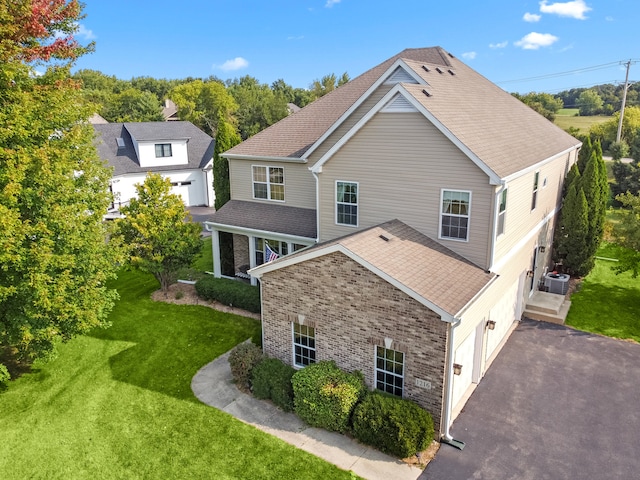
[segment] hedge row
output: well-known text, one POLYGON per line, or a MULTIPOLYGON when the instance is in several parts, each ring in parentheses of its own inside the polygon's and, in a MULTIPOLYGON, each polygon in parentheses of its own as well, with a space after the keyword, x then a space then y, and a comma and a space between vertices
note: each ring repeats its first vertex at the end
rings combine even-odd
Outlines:
POLYGON ((195 285, 196 292, 201 299, 212 301, 217 301, 226 305, 237 307, 255 313, 260 313, 260 296, 259 287, 250 285, 239 281, 228 279, 208 276, 197 281, 195 285))

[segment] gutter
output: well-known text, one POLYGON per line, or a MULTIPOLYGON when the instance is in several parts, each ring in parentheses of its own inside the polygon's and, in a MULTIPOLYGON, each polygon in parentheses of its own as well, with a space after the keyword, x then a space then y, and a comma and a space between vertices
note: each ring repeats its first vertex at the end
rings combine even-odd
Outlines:
POLYGON ((446 386, 444 400, 444 409, 442 423, 444 426, 444 433, 441 434, 440 442, 450 445, 460 450, 463 450, 465 443, 452 437, 450 433, 450 427, 452 412, 453 385, 454 343, 455 328, 461 323, 461 318, 456 318, 455 322, 450 324, 449 331, 449 348, 447 353, 446 372, 446 386))

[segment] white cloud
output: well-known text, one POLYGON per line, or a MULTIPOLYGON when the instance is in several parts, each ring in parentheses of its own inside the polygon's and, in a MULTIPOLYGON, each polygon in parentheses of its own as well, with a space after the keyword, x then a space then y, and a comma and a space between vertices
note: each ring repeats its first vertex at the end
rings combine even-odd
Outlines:
POLYGON ((540 12, 545 13, 554 14, 565 17, 569 17, 583 20, 587 18, 584 14, 592 9, 591 7, 587 6, 584 0, 575 0, 563 3, 559 2, 547 4, 547 0, 540 1, 540 12))
POLYGON ((533 23, 537 22, 541 19, 541 15, 535 14, 533 14, 528 12, 523 15, 523 19, 524 21, 533 23))
POLYGON ((493 44, 489 44, 489 47, 492 49, 499 49, 504 48, 508 45, 508 41, 505 41, 501 42, 493 44))
POLYGON ((341 2, 341 0, 327 0, 326 4, 325 5, 326 8, 331 8, 332 6, 341 2))
POLYGON ((92 30, 86 28, 83 24, 79 24, 78 29, 76 33, 77 36, 80 36, 88 40, 92 40, 96 39, 96 35, 94 34, 92 30))
POLYGON ((475 51, 470 51, 472 52, 466 52, 461 54, 462 58, 469 60, 471 60, 475 59, 477 54, 475 51))
POLYGON ((605 20, 610 22, 615 20, 614 19, 612 16, 608 16, 604 18, 606 19, 605 20))
POLYGON ((219 69, 223 71, 232 71, 239 70, 245 68, 249 65, 249 62, 245 59, 241 57, 237 57, 233 59, 228 60, 221 65, 213 65, 213 68, 219 69))
POLYGON ((556 42, 559 38, 551 34, 546 33, 544 34, 535 32, 531 32, 515 43, 515 45, 529 50, 536 50, 542 47, 547 47, 551 45, 556 42))

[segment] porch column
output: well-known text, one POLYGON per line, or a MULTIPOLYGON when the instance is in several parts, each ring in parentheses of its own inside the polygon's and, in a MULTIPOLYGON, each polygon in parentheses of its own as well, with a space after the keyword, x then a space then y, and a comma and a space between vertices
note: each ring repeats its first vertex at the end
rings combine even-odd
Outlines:
MULTIPOLYGON (((256 267, 256 254, 255 241, 255 237, 251 235, 248 235, 249 245, 249 262, 250 268, 256 267)), ((257 285, 257 279, 251 276, 250 281, 251 285, 257 285)))
POLYGON ((221 261, 220 252, 219 231, 216 229, 212 229, 211 232, 212 243, 213 263, 213 269, 214 277, 219 278, 221 277, 221 261))

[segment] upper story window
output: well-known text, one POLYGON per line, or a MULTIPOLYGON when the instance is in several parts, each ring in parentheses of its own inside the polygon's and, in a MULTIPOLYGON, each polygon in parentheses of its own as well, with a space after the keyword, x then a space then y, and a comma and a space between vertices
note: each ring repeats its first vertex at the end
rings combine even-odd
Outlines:
POLYGON ((375 367, 376 389, 401 397, 403 394, 404 368, 404 353, 379 346, 376 346, 376 362, 375 367))
POLYGON ((253 197, 257 199, 263 199, 279 201, 284 201, 284 168, 280 167, 254 166, 252 167, 253 185, 253 197))
POLYGON ((171 144, 155 144, 155 154, 156 158, 167 157, 171 157, 172 155, 172 149, 171 144))
POLYGON ((442 190, 442 195, 440 221, 440 238, 467 241, 469 232, 470 208, 471 192, 467 191, 446 190, 442 190))
POLYGON ((304 367, 311 364, 316 363, 315 332, 315 328, 297 323, 293 323, 293 337, 294 365, 297 367, 304 367))
POLYGON ((534 175, 534 182, 533 186, 532 199, 531 210, 535 209, 537 205, 537 198, 539 183, 539 171, 536 171, 534 175))
POLYGON ((505 229, 506 204, 507 200, 507 189, 504 189, 500 195, 499 200, 498 217, 497 234, 500 235, 504 233, 505 229))
POLYGON ((341 225, 358 226, 358 182, 352 182, 336 181, 336 223, 341 225))

